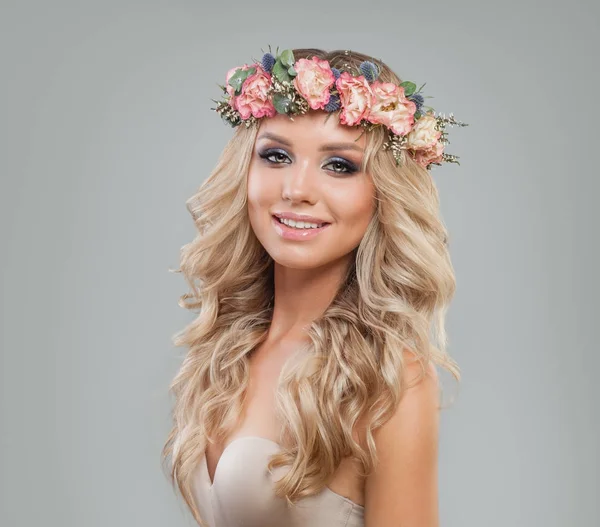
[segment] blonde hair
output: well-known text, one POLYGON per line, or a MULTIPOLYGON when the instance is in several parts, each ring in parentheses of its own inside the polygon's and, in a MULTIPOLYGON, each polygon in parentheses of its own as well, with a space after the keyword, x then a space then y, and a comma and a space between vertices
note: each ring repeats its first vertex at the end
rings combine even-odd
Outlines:
MULTIPOLYGON (((291 503, 322 490, 345 456, 355 457, 368 474, 377 460, 372 432, 389 419, 407 387, 403 384, 404 350, 410 351, 421 364, 423 376, 428 362, 440 365, 460 381, 459 367, 448 354, 444 318, 455 289, 455 278, 448 251, 447 232, 440 218, 438 194, 430 173, 406 156, 398 168, 390 151, 381 150, 385 132, 379 128, 367 133, 363 169, 371 175, 376 189, 376 211, 358 247, 341 288, 322 316, 309 325, 308 333, 311 343, 305 360, 285 365, 275 397, 282 426, 282 450, 270 459, 269 468, 290 464, 289 472, 275 484, 274 492, 291 503), (359 422, 365 422, 365 449, 354 439, 353 431, 359 422)), ((199 311, 197 318, 174 337, 174 344, 188 348, 187 354, 169 389, 174 395, 173 426, 162 451, 164 463, 169 459, 171 483, 178 488, 197 522, 203 524, 193 496, 193 475, 209 441, 224 441, 237 425, 249 379, 249 354, 266 338, 272 314, 273 284, 273 261, 256 238, 247 215, 247 175, 258 127, 238 126, 211 174, 186 204, 198 230, 197 238, 182 248, 179 268, 191 290, 180 298, 181 307, 199 311)), ((338 68, 370 60, 380 65, 382 82, 402 82, 384 63, 357 52, 294 49, 295 58, 318 56, 338 68)))

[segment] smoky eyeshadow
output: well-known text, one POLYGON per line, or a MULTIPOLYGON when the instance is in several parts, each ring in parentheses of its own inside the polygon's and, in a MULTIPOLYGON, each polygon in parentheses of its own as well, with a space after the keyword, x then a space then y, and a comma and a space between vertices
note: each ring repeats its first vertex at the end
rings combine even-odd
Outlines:
POLYGON ((262 149, 258 151, 258 155, 263 159, 268 157, 273 154, 277 154, 277 153, 285 155, 291 158, 291 156, 284 150, 276 148, 265 148, 267 149, 262 149))
POLYGON ((346 158, 332 157, 328 162, 328 164, 335 163, 339 163, 343 165, 348 171, 348 173, 350 173, 357 172, 359 169, 354 163, 349 160, 345 159, 346 158))
MULTIPOLYGON (((359 171, 359 167, 351 161, 345 158, 335 156, 327 160, 326 166, 335 163, 341 164, 346 170, 341 172, 336 172, 340 175, 346 174, 349 175, 359 171)), ((263 148, 257 151, 258 156, 271 165, 286 164, 289 163, 283 162, 279 163, 267 160, 269 156, 276 154, 281 154, 288 157, 289 159, 293 159, 291 155, 283 149, 270 147, 271 148, 263 148)), ((336 173, 335 169, 331 171, 336 173)))

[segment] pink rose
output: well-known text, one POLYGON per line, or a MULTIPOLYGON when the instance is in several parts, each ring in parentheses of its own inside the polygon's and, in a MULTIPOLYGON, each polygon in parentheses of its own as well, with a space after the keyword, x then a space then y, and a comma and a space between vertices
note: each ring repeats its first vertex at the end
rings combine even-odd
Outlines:
POLYGON ((379 81, 375 81, 370 85, 374 95, 374 103, 368 118, 370 122, 384 125, 390 129, 396 134, 402 136, 406 135, 411 129, 414 122, 414 114, 416 110, 416 104, 405 97, 403 87, 392 83, 383 83, 379 81))
POLYGON ((436 130, 437 120, 432 114, 426 114, 417 120, 409 134, 407 136, 407 140, 406 144, 408 148, 415 150, 421 150, 429 148, 437 143, 442 134, 441 130, 436 130))
POLYGON ((250 67, 247 63, 242 66, 237 66, 232 68, 227 72, 226 77, 226 81, 225 86, 227 92, 230 97, 229 99, 229 103, 232 108, 237 109, 235 105, 235 101, 236 97, 235 95, 235 91, 233 87, 229 85, 229 80, 238 69, 242 69, 244 71, 249 69, 250 67))
POLYGON ((416 162, 425 168, 431 163, 441 163, 443 158, 442 154, 444 149, 445 144, 438 142, 426 149, 422 150, 418 150, 414 153, 413 157, 416 162))
POLYGON ((315 56, 310 60, 302 58, 297 60, 293 66, 297 74, 293 81, 294 85, 297 90, 307 101, 310 107, 315 110, 324 108, 329 101, 330 97, 330 88, 335 82, 335 78, 327 60, 319 60, 319 58, 315 56))
POLYGON ((339 93, 342 110, 340 116, 340 122, 350 126, 358 124, 362 119, 366 119, 369 113, 373 103, 373 93, 367 80, 361 75, 354 78, 349 72, 342 72, 335 84, 339 93))
POLYGON ((241 92, 235 99, 235 107, 243 119, 248 119, 251 115, 257 118, 265 117, 272 117, 276 114, 276 110, 269 97, 268 92, 271 85, 271 75, 268 73, 257 63, 252 66, 257 68, 255 73, 251 75, 243 82, 241 92))

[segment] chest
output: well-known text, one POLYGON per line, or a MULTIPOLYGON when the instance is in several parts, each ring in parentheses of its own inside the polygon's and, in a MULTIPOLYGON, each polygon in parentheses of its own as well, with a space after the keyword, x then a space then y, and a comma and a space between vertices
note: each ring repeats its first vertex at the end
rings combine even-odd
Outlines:
POLYGON ((290 360, 294 360, 298 351, 290 346, 266 347, 259 347, 252 355, 249 360, 250 369, 248 386, 246 391, 242 415, 240 421, 240 430, 235 435, 242 435, 260 432, 267 437, 277 440, 280 433, 281 425, 277 417, 276 404, 276 393, 283 367, 290 360))
MULTIPOLYGON (((250 370, 249 381, 238 425, 222 445, 209 445, 206 451, 206 466, 210 480, 214 480, 214 474, 220 458, 229 444, 237 438, 251 436, 265 438, 275 443, 279 441, 281 429, 281 423, 277 413, 276 400, 276 392, 282 370, 286 362, 301 358, 303 351, 298 351, 299 347, 297 343, 277 346, 262 345, 255 350, 249 360, 250 370)), ((360 475, 360 465, 354 460, 348 458, 343 460, 328 485, 331 490, 361 505, 364 503, 364 481, 360 475)))

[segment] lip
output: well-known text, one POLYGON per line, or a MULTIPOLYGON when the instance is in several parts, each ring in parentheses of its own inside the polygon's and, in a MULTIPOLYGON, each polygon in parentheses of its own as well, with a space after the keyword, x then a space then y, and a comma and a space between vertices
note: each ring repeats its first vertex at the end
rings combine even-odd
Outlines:
MULTIPOLYGON (((290 227, 278 221, 277 217, 271 215, 271 220, 274 228, 278 235, 285 239, 300 241, 311 240, 317 236, 331 225, 329 222, 322 226, 317 228, 311 228, 299 229, 290 227)), ((319 221, 310 220, 316 223, 322 223, 319 221)))
POLYGON ((306 214, 299 214, 288 212, 276 212, 271 215, 281 218, 290 219, 296 221, 304 221, 312 223, 320 224, 325 223, 332 223, 306 214))

